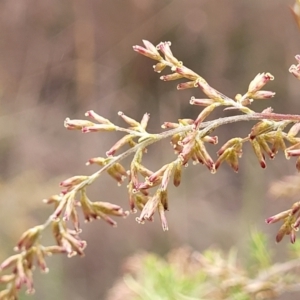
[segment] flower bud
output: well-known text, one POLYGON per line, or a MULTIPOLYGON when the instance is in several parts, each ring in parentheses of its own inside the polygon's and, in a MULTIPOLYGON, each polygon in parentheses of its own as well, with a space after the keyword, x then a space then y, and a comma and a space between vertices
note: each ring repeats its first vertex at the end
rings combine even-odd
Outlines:
POLYGON ((277 222, 281 220, 283 220, 289 216, 292 210, 293 209, 289 209, 289 210, 284 211, 277 214, 273 216, 266 219, 265 222, 268 224, 272 224, 277 222))
POLYGON ((23 249, 27 250, 31 248, 35 243, 40 236, 41 233, 44 228, 44 226, 43 225, 39 225, 32 228, 31 228, 23 233, 17 245, 17 250, 23 250, 23 249))
POLYGON ((187 82, 181 83, 177 85, 177 90, 189 89, 190 88, 195 88, 195 81, 191 81, 187 82))
POLYGON ((162 177, 161 186, 162 191, 165 191, 167 188, 169 181, 171 177, 174 165, 174 163, 170 163, 164 172, 162 177))
POLYGON ((270 131, 275 129, 275 122, 273 121, 269 121, 263 120, 265 121, 261 121, 254 125, 252 128, 249 136, 251 140, 255 139, 255 137, 261 134, 265 133, 270 132, 270 131))
POLYGON ((200 113, 196 119, 194 123, 197 128, 213 111, 216 107, 220 105, 220 103, 214 103, 204 108, 200 113))
POLYGON ((153 44, 146 40, 143 40, 143 42, 146 48, 136 45, 137 46, 133 46, 133 50, 139 53, 152 59, 160 61, 162 58, 156 48, 153 44))
POLYGON ((181 161, 178 161, 175 165, 174 173, 173 178, 173 183, 175 187, 178 187, 179 186, 181 182, 182 170, 182 165, 181 161))
POLYGON ((224 161, 228 163, 235 172, 238 172, 238 155, 235 149, 233 148, 228 148, 220 155, 215 164, 215 169, 217 170, 221 164, 224 161))
POLYGON ((198 79, 195 84, 197 86, 206 94, 209 98, 214 100, 214 102, 218 102, 223 103, 225 99, 223 98, 226 97, 219 92, 213 88, 203 79, 198 79))
POLYGON ((116 126, 112 124, 95 124, 92 126, 86 126, 82 128, 82 132, 85 133, 95 132, 110 131, 114 131, 116 130, 116 126))
POLYGON ((259 144, 261 148, 270 158, 271 159, 273 159, 275 156, 275 152, 273 152, 269 146, 266 140, 266 136, 264 135, 260 135, 262 136, 257 136, 256 139, 259 144))
POLYGON ((293 65, 289 68, 289 72, 293 74, 297 79, 300 79, 300 55, 296 55, 295 57, 298 62, 298 64, 297 65, 293 65))
POLYGON ((215 145, 218 144, 218 136, 207 136, 209 135, 205 136, 202 138, 202 141, 215 145))
POLYGON ((262 168, 266 168, 266 164, 264 156, 262 152, 262 150, 259 144, 256 139, 252 139, 254 140, 250 140, 251 144, 255 154, 257 157, 262 168))
POLYGON ((189 119, 185 118, 186 119, 178 119, 179 124, 184 126, 191 125, 195 122, 194 121, 193 119, 189 119))
POLYGON ((120 115, 124 121, 132 127, 135 128, 135 127, 138 128, 140 127, 140 123, 133 119, 125 115, 123 112, 119 111, 118 113, 119 117, 120 115))
POLYGON ((222 155, 225 150, 234 146, 237 151, 241 151, 242 147, 243 143, 242 145, 243 139, 241 138, 233 138, 229 140, 219 149, 219 151, 217 153, 218 156, 222 155))
POLYGON ((164 123, 161 127, 161 128, 166 129, 171 129, 178 128, 180 125, 177 123, 168 122, 164 122, 164 123))
POLYGON ((62 195, 54 195, 52 196, 51 197, 47 199, 43 199, 43 202, 47 204, 51 204, 54 203, 56 208, 59 204, 62 198, 62 195))
POLYGON ((279 149, 283 150, 284 152, 286 148, 286 147, 282 134, 283 133, 279 130, 277 131, 276 131, 274 136, 273 143, 272 152, 275 154, 277 154, 279 149))
POLYGON ((161 51, 164 55, 165 56, 165 60, 171 63, 176 66, 180 66, 183 64, 177 60, 172 53, 171 48, 170 50, 171 42, 162 42, 158 44, 156 48, 161 51))
POLYGON ((296 144, 289 147, 285 149, 285 155, 288 160, 291 156, 300 156, 300 142, 296 144))
POLYGON ((165 214, 165 210, 162 204, 160 202, 158 205, 158 212, 161 220, 161 224, 163 229, 163 231, 167 231, 168 229, 168 225, 167 220, 165 214))
POLYGON ((68 129, 69 130, 82 130, 82 128, 91 126, 95 125, 95 123, 85 120, 75 120, 77 119, 71 120, 70 118, 66 118, 64 122, 64 127, 68 129))
POLYGON ((173 74, 169 74, 161 76, 160 79, 163 81, 168 81, 179 80, 177 79, 183 78, 183 76, 177 73, 171 73, 173 74))
POLYGON ((196 73, 184 66, 180 66, 182 67, 177 67, 176 69, 176 73, 177 73, 188 79, 193 81, 199 79, 197 78, 202 78, 196 73))
POLYGON ((143 129, 147 129, 146 128, 148 124, 149 118, 150 120, 150 115, 149 113, 145 113, 143 116, 141 121, 140 124, 143 129))
POLYGON ((137 222, 141 223, 145 220, 147 220, 152 221, 155 210, 157 209, 160 202, 161 196, 161 191, 162 190, 158 189, 153 197, 148 200, 148 201, 145 205, 141 213, 139 218, 136 218, 137 222))
POLYGON ((128 213, 127 211, 123 211, 123 209, 118 205, 107 202, 93 202, 92 204, 96 212, 100 211, 105 214, 116 216, 120 216, 125 217, 129 214, 128 213))
POLYGON ((112 125, 112 124, 108 119, 104 118, 96 113, 92 110, 90 110, 86 112, 85 115, 86 116, 90 117, 94 119, 101 124, 105 124, 112 125))
MULTIPOLYGON (((15 280, 16 276, 16 274, 10 274, 6 275, 2 275, 0 278, 0 283, 6 283, 6 284, 11 282, 15 280)), ((0 298, 1 300, 1 296, 0 298)))
POLYGON ((167 190, 162 190, 161 193, 160 201, 164 209, 164 210, 168 210, 169 207, 168 202, 168 195, 167 190))
POLYGON ((271 91, 267 91, 261 90, 259 91, 258 91, 253 94, 252 93, 252 98, 255 99, 269 99, 274 97, 276 93, 271 91))
POLYGON ((72 214, 75 209, 75 207, 74 209, 75 203, 74 196, 70 193, 65 196, 66 197, 65 210, 63 217, 64 222, 65 221, 68 221, 70 218, 72 214))
POLYGON ((189 142, 184 145, 183 144, 182 150, 179 155, 179 159, 181 160, 182 165, 186 165, 191 157, 192 157, 194 150, 195 143, 194 138, 189 141, 189 142))
POLYGON ((165 63, 161 62, 158 63, 153 66, 154 71, 158 73, 162 73, 160 72, 163 71, 166 67, 167 65, 165 63))
POLYGON ((123 183, 124 179, 127 177, 127 173, 123 166, 121 164, 117 163, 116 162, 113 166, 107 169, 108 174, 117 181, 119 186, 123 183))
POLYGON ((294 137, 299 133, 300 127, 300 123, 297 123, 293 125, 290 129, 288 133, 288 136, 294 137))
POLYGON ((274 80, 274 76, 269 73, 259 73, 251 82, 249 85, 248 89, 248 93, 252 94, 260 90, 268 81, 273 80, 274 80))
POLYGON ((142 194, 137 194, 135 197, 135 204, 137 208, 141 211, 142 211, 145 205, 150 198, 149 196, 146 196, 142 194))
POLYGON ((46 264, 45 257, 45 252, 40 248, 42 247, 37 247, 35 252, 37 260, 37 263, 40 268, 44 273, 48 273, 49 271, 49 270, 46 264))
POLYGON ((153 184, 157 182, 159 180, 160 182, 165 171, 169 166, 169 164, 165 164, 167 165, 162 166, 160 169, 155 172, 154 172, 147 178, 147 182, 151 183, 149 184, 153 183, 153 184))
POLYGON ((208 106, 214 103, 214 100, 210 99, 195 99, 195 97, 191 97, 190 102, 188 102, 192 105, 204 106, 208 106))
POLYGON ((89 176, 85 176, 77 175, 79 176, 74 176, 67 179, 61 182, 60 185, 62 187, 66 187, 68 188, 73 187, 81 183, 89 178, 89 176))
POLYGON ((116 142, 106 153, 107 156, 113 156, 116 152, 117 151, 122 147, 127 144, 129 144, 130 140, 131 142, 133 138, 133 135, 129 134, 127 135, 126 135, 116 142))
POLYGON ((9 257, 0 264, 0 271, 1 271, 10 267, 16 265, 16 264, 20 257, 20 254, 15 254, 17 255, 13 255, 9 257))
POLYGON ((84 256, 84 252, 83 251, 86 247, 87 244, 86 241, 81 240, 76 236, 73 235, 69 232, 65 230, 65 231, 62 232, 62 246, 64 246, 69 255, 69 257, 73 256, 76 254, 81 255, 79 256, 84 256))
POLYGON ((199 159, 198 159, 200 163, 202 163, 212 172, 210 173, 215 173, 215 171, 216 171, 214 162, 207 151, 205 146, 203 142, 201 140, 197 140, 194 152, 199 159))

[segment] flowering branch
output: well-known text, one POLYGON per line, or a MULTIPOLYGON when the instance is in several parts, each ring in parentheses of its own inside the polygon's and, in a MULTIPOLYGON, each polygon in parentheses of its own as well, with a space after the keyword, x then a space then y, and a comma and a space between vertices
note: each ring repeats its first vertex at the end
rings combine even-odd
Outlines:
MULTIPOLYGON (((183 167, 190 163, 204 165, 214 174, 224 161, 237 173, 244 143, 250 143, 262 168, 266 167, 265 155, 273 159, 279 150, 284 151, 287 159, 293 156, 297 157, 296 167, 300 171, 300 139, 297 135, 300 128, 300 115, 276 114, 269 108, 261 112, 256 112, 247 107, 255 100, 272 98, 276 93, 262 89, 274 77, 269 73, 258 74, 250 83, 247 92, 236 95, 235 99, 231 99, 210 86, 201 76, 186 67, 172 54, 169 42, 160 43, 156 47, 148 41, 143 41, 145 47, 134 45, 133 50, 158 62, 153 69, 159 73, 167 67, 171 68, 171 74, 161 76, 161 80, 168 81, 185 78, 189 81, 177 85, 177 89, 198 88, 203 91, 207 98, 190 98, 190 105, 205 107, 195 119, 180 119, 176 122, 165 122, 162 126, 165 131, 153 134, 146 131, 150 115, 146 113, 139 122, 121 112, 117 113, 128 126, 121 127, 91 110, 85 114, 91 120, 71 120, 67 117, 63 125, 70 130, 79 130, 85 133, 108 131, 119 131, 126 134, 108 150, 105 157, 96 157, 89 160, 86 165, 96 164, 102 167, 92 175, 80 175, 69 178, 60 183, 62 191, 43 202, 54 205, 54 211, 44 223, 29 229, 23 233, 15 249, 18 253, 6 259, 0 266, 0 272, 10 270, 12 274, 3 274, 0 279, 6 286, 0 293, 0 300, 17 299, 20 288, 26 285, 28 294, 34 292, 32 276, 33 268, 35 264, 44 272, 48 271, 45 260, 46 256, 58 253, 65 253, 70 257, 77 254, 83 256, 86 242, 80 239, 81 228, 78 217, 81 212, 87 222, 97 219, 102 219, 112 226, 118 225, 110 216, 128 217, 129 212, 124 210, 118 205, 107 202, 89 200, 87 192, 88 187, 106 171, 120 185, 127 179, 130 212, 141 211, 140 216, 136 218, 137 222, 153 221, 153 217, 156 211, 161 220, 163 230, 169 230, 165 213, 169 209, 168 200, 168 188, 171 181, 175 187, 180 186, 183 167), (235 137, 226 142, 217 152, 218 157, 215 161, 206 149, 205 143, 218 144, 218 137, 210 135, 220 126, 241 121, 258 121, 251 129, 247 137, 235 137), (157 170, 150 170, 142 162, 149 146, 169 137, 175 155, 174 160, 167 163, 157 170), (215 109, 223 106, 227 110, 238 110, 242 114, 209 121, 205 121, 215 109), (42 234, 47 227, 51 228, 56 245, 44 246, 40 243, 42 234), (129 155, 134 155, 128 169, 120 163, 129 155), (293 124, 288 132, 284 131, 289 124, 293 124), (117 154, 125 146, 130 148, 117 154), (292 146, 286 147, 286 141, 292 146)), ((300 206, 297 202, 291 209, 268 219, 267 224, 281 220, 285 221, 275 240, 280 241, 285 234, 291 235, 291 243, 295 242, 295 233, 300 225, 300 206)), ((300 79, 300 56, 296 56, 299 65, 290 67, 291 73, 300 79)))

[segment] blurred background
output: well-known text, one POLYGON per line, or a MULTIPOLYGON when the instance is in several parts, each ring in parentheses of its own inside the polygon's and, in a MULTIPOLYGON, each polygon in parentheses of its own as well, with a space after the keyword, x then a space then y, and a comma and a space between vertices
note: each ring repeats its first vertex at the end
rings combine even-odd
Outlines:
MULTIPOLYGON (((86 167, 85 163, 90 157, 102 156, 120 136, 113 133, 85 134, 64 130, 63 123, 65 118, 84 118, 85 111, 92 109, 112 121, 123 125, 116 112, 121 111, 139 120, 145 112, 151 113, 149 132, 160 132, 163 121, 175 121, 179 118, 196 117, 201 109, 189 105, 190 96, 203 97, 199 89, 176 91, 177 82, 162 82, 152 69, 153 61, 139 55, 132 50, 133 45, 141 44, 144 38, 156 44, 162 41, 171 41, 174 55, 207 80, 214 88, 231 97, 246 91, 249 83, 258 72, 269 72, 276 77, 266 88, 276 92, 275 99, 254 102, 252 109, 260 111, 269 106, 282 113, 297 113, 300 109, 299 94, 300 84, 287 70, 295 62, 294 55, 299 54, 300 34, 289 8, 293 1, 279 0, 251 1, 229 0, 166 0, 162 1, 148 0, 88 0, 14 1, 2 0, 0 4, 0 192, 0 260, 12 254, 12 249, 23 231, 44 221, 53 209, 42 204, 42 199, 59 192, 58 182, 70 176, 89 174, 96 171, 96 167, 86 167)), ((181 187, 170 189, 170 210, 167 214, 170 230, 164 233, 157 219, 142 226, 137 224, 133 214, 125 220, 118 220, 118 230, 101 221, 83 225, 82 238, 88 241, 85 257, 68 259, 59 256, 48 259, 50 274, 41 276, 38 270, 35 275, 37 293, 21 299, 61 299, 88 300, 103 299, 120 274, 123 260, 140 249, 162 254, 182 245, 189 245, 200 251, 214 245, 226 250, 236 244, 242 256, 245 251, 250 229, 254 227, 267 233, 273 246, 277 226, 265 226, 265 218, 290 207, 291 201, 268 196, 268 188, 273 181, 296 172, 294 160, 285 161, 281 152, 273 162, 267 161, 267 170, 261 169, 248 144, 240 163, 240 171, 236 175, 226 164, 213 176, 202 166, 191 166, 185 170, 181 187)), ((103 176, 88 190, 91 200, 112 202, 128 208, 126 185, 116 189, 116 183, 107 176, 103 176)), ((154 170, 169 160, 173 152, 168 141, 149 147, 144 163, 154 170)), ((221 145, 231 137, 248 135, 252 123, 225 126, 214 133, 219 136, 219 145, 209 148, 213 158, 221 145)), ((278 261, 285 260, 285 241, 274 248, 278 261)), ((228 115, 233 113, 218 111, 212 117, 228 115)), ((44 244, 54 243, 46 234, 44 244)))

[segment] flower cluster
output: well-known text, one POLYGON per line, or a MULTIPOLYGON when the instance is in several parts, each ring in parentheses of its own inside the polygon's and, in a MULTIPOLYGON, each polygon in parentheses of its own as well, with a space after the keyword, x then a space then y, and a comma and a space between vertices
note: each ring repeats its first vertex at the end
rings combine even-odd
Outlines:
MULTIPOLYGON (((251 81, 246 92, 232 99, 211 87, 205 79, 187 67, 173 55, 169 42, 162 42, 155 46, 148 41, 143 41, 144 46, 133 46, 135 51, 156 61, 154 71, 159 73, 170 67, 171 73, 159 77, 162 81, 185 80, 177 85, 177 89, 198 88, 205 94, 205 98, 191 97, 190 105, 203 108, 195 119, 180 119, 176 122, 166 122, 162 124, 163 132, 154 135, 146 130, 151 115, 145 113, 140 121, 135 120, 122 112, 117 113, 127 126, 119 126, 91 110, 84 115, 91 120, 72 119, 65 118, 64 126, 69 130, 79 130, 84 133, 91 133, 107 131, 118 131, 124 134, 106 153, 103 157, 95 157, 88 160, 87 165, 95 164, 101 166, 98 171, 89 176, 79 175, 70 177, 60 183, 61 190, 59 194, 44 200, 45 203, 54 204, 54 211, 43 225, 36 226, 23 233, 15 249, 18 253, 10 257, 0 265, 0 271, 11 269, 12 273, 0 276, 0 282, 6 284, 6 288, 0 293, 0 300, 17 299, 18 292, 22 286, 26 286, 29 293, 33 292, 32 270, 35 263, 44 273, 48 270, 45 261, 46 256, 57 253, 64 253, 68 256, 83 255, 87 243, 80 238, 81 226, 79 221, 81 213, 86 222, 101 219, 116 227, 116 221, 110 217, 126 217, 129 213, 116 204, 102 201, 91 201, 87 194, 88 187, 105 172, 120 185, 126 181, 128 193, 130 211, 134 213, 139 209, 141 214, 135 220, 142 225, 146 221, 153 221, 156 212, 160 218, 163 230, 169 230, 165 213, 169 210, 168 189, 170 185, 179 186, 181 182, 183 169, 190 163, 204 165, 211 173, 215 173, 223 163, 227 163, 236 173, 239 169, 239 160, 242 156, 245 143, 250 143, 262 169, 266 167, 265 155, 272 160, 279 151, 284 151, 286 158, 297 156, 296 167, 300 171, 300 138, 298 137, 300 116, 276 114, 269 108, 258 114, 249 107, 254 100, 267 99, 274 97, 274 92, 262 89, 274 77, 269 73, 260 73, 251 81), (234 137, 229 140, 218 150, 216 160, 207 150, 207 142, 214 145, 218 144, 218 136, 212 133, 220 126, 239 121, 257 121, 246 137, 234 137), (144 164, 143 159, 149 145, 169 137, 174 157, 157 170, 152 170, 144 164), (207 121, 213 111, 220 107, 229 110, 238 111, 242 114, 207 121), (51 246, 42 246, 40 239, 43 231, 51 226, 55 244, 51 246), (120 162, 129 155, 133 155, 130 165, 126 167, 120 162), (293 123, 288 131, 284 130, 293 123)), ((283 219, 284 223, 275 239, 279 242, 287 234, 291 236, 291 242, 295 242, 295 235, 300 223, 300 207, 298 201, 291 209, 268 219, 266 223, 273 223, 283 219)), ((300 79, 300 56, 296 56, 299 65, 290 67, 290 72, 300 79)))

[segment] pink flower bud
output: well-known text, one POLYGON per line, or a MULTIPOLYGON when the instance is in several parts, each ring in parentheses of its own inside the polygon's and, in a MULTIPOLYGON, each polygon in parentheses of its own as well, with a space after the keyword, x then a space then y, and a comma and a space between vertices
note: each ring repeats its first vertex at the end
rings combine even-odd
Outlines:
POLYGON ((285 154, 286 158, 288 158, 292 156, 300 156, 300 143, 296 143, 298 144, 293 145, 288 148, 285 149, 285 154))
POLYGON ((145 48, 141 46, 135 45, 137 46, 133 46, 133 50, 139 53, 152 59, 160 61, 162 58, 154 45, 148 41, 144 40, 143 41, 143 42, 146 48, 145 48))
POLYGON ((99 164, 97 165, 103 166, 109 161, 107 160, 109 159, 100 157, 97 157, 89 159, 89 160, 86 164, 86 165, 95 164, 99 164))
POLYGON ((61 182, 60 185, 62 187, 72 187, 77 185, 81 183, 89 178, 89 176, 84 176, 78 175, 80 176, 74 176, 67 179, 61 182))
POLYGON ((165 123, 161 126, 164 130, 165 129, 169 128, 170 129, 178 128, 179 126, 179 124, 177 123, 167 122, 163 122, 165 123))
POLYGON ((160 169, 155 172, 154 172, 147 178, 147 182, 151 183, 149 184, 153 184, 155 183, 159 180, 161 182, 162 177, 165 171, 168 167, 169 165, 167 164, 163 166, 160 169))
POLYGON ((20 254, 15 254, 17 255, 13 255, 9 257, 0 264, 0 271, 1 271, 8 268, 12 266, 15 266, 17 262, 20 258, 20 254))
POLYGON ((168 229, 168 225, 167 220, 165 214, 165 210, 162 204, 160 203, 159 202, 158 208, 158 212, 161 220, 161 224, 163 229, 163 231, 167 231, 168 229))
POLYGON ((145 220, 150 220, 150 222, 153 218, 154 213, 156 209, 157 209, 160 202, 161 195, 161 191, 162 190, 158 189, 153 197, 148 200, 141 213, 139 218, 137 218, 138 223, 139 222, 143 222, 145 220))
POLYGON ((260 136, 257 136, 256 139, 259 144, 261 148, 270 158, 271 159, 273 159, 274 158, 276 153, 272 150, 271 149, 268 144, 267 141, 266 136, 264 135, 260 136))
POLYGON ((188 102, 192 105, 204 106, 208 106, 214 103, 214 100, 210 99, 195 99, 195 97, 191 97, 190 102, 188 102))
POLYGON ((191 81, 187 82, 181 83, 177 85, 177 90, 189 89, 190 88, 195 88, 195 81, 191 81))
POLYGON ((289 72, 293 74, 297 79, 300 79, 300 66, 299 62, 300 63, 298 59, 300 56, 300 55, 297 55, 296 58, 298 60, 298 64, 297 65, 293 65, 289 68, 289 72))
POLYGON ((173 74, 169 74, 161 76, 160 79, 163 81, 168 81, 179 80, 177 79, 183 78, 183 76, 177 73, 171 73, 173 74))
POLYGON ((92 110, 90 110, 86 112, 85 115, 86 116, 90 117, 94 119, 101 124, 112 124, 108 119, 104 118, 96 113, 92 110))
POLYGON ((248 89, 248 93, 252 94, 256 92, 262 88, 268 81, 273 80, 274 80, 274 76, 269 73, 259 73, 251 82, 248 89))
POLYGON ((283 220, 289 216, 291 214, 292 210, 293 209, 289 209, 289 210, 284 211, 277 214, 273 216, 266 219, 266 223, 268 224, 272 224, 277 222, 281 220, 283 220))
POLYGON ((214 100, 214 102, 223 102, 225 96, 223 95, 219 92, 213 88, 203 79, 198 79, 195 85, 199 87, 208 97, 214 100))
POLYGON ((201 139, 205 142, 207 142, 214 145, 218 144, 218 136, 206 136, 201 139))
POLYGON ((168 184, 171 177, 174 165, 174 163, 170 163, 164 172, 162 178, 161 184, 161 188, 164 192, 167 188, 168 184))
POLYGON ((267 99, 272 98, 274 97, 276 93, 271 91, 267 91, 262 90, 258 91, 253 94, 252 93, 252 98, 255 99, 267 99))
POLYGON ((82 130, 82 128, 95 125, 94 123, 86 120, 75 120, 77 119, 72 120, 68 118, 66 118, 64 122, 64 127, 68 129, 69 130, 82 130))
POLYGON ((269 132, 275 129, 275 123, 274 121, 264 120, 265 121, 261 121, 254 125, 252 128, 249 136, 251 140, 255 139, 256 136, 269 132))
POLYGON ((197 128, 213 111, 216 107, 220 105, 220 103, 216 103, 216 102, 204 108, 200 113, 196 119, 194 123, 197 128))
POLYGON ((165 58, 165 60, 171 63, 176 66, 181 66, 182 64, 174 57, 170 48, 171 44, 171 42, 162 42, 157 45, 157 49, 158 49, 164 54, 165 58))
POLYGON ((176 72, 186 78, 193 81, 198 79, 200 76, 196 73, 189 69, 183 66, 176 68, 176 72))
POLYGON ((107 156, 113 156, 119 149, 125 145, 129 144, 133 139, 134 136, 130 134, 126 135, 116 142, 106 153, 107 156))
POLYGON ((25 249, 27 250, 31 248, 35 243, 40 236, 41 233, 44 228, 44 226, 43 225, 39 225, 32 228, 31 228, 23 233, 17 245, 17 249, 20 250, 25 249))
POLYGON ((266 168, 266 164, 264 156, 262 152, 262 150, 259 144, 256 139, 252 139, 254 140, 250 140, 251 144, 255 154, 257 157, 262 168, 266 168))

